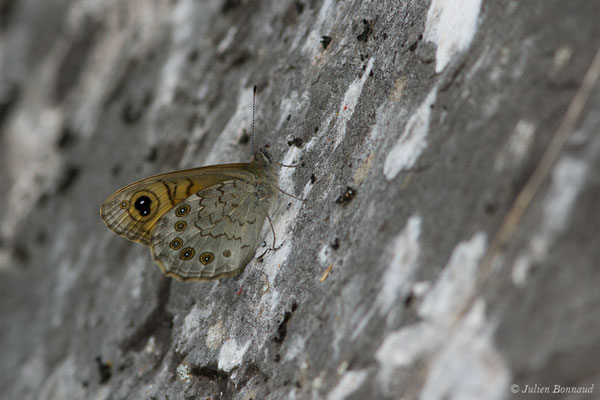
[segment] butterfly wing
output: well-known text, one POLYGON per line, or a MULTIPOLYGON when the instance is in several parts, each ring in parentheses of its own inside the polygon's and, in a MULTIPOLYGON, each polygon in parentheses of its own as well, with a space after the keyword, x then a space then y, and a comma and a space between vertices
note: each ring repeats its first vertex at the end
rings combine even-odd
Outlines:
POLYGON ((154 260, 165 274, 183 280, 210 280, 239 274, 253 256, 268 207, 269 200, 273 194, 268 186, 255 179, 249 181, 240 179, 232 179, 204 189, 186 199, 164 214, 157 222, 151 238, 151 251, 154 260))
POLYGON ((120 189, 105 200, 101 207, 101 216, 107 226, 117 234, 135 242, 150 245, 151 236, 157 221, 177 204, 199 191, 219 183, 233 179, 247 179, 255 175, 248 170, 250 164, 244 163, 242 164, 229 164, 204 167, 169 173, 158 175, 141 180, 120 189))

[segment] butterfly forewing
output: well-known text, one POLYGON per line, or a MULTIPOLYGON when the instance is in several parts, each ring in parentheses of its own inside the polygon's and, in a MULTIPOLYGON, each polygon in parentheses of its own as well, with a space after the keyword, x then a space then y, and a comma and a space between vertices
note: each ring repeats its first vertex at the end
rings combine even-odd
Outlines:
POLYGON ((101 207, 101 216, 108 227, 116 233, 130 240, 144 244, 149 246, 152 232, 156 223, 163 215, 177 204, 201 190, 233 178, 248 178, 254 175, 248 171, 250 164, 245 163, 210 166, 158 175, 141 180, 122 188, 105 200, 101 207))

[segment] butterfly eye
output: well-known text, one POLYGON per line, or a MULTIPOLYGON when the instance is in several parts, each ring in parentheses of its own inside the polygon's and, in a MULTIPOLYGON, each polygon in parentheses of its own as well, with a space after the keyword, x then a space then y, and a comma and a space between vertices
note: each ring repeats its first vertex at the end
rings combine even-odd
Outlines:
POLYGON ((200 255, 200 259, 201 263, 205 265, 209 264, 214 260, 214 256, 213 254, 209 252, 205 252, 200 255))
POLYGON ((182 250, 181 251, 179 257, 180 255, 180 259, 186 261, 192 259, 195 253, 194 249, 189 247, 182 250))
POLYGON ((176 231, 182 231, 186 229, 187 225, 188 224, 184 221, 180 221, 176 223, 175 223, 174 227, 176 231))
POLYGON ((226 257, 230 257, 231 255, 231 251, 229 250, 224 250, 223 252, 223 256, 226 257))
POLYGON ((190 210, 190 206, 186 204, 183 205, 179 206, 178 206, 175 213, 176 215, 176 216, 180 217, 184 216, 188 214, 190 210))
POLYGON ((169 243, 169 247, 175 250, 177 250, 182 247, 183 243, 183 241, 179 238, 175 238, 169 243))
POLYGON ((127 201, 122 201, 120 204, 120 208, 123 209, 127 209, 129 206, 129 202, 127 201))

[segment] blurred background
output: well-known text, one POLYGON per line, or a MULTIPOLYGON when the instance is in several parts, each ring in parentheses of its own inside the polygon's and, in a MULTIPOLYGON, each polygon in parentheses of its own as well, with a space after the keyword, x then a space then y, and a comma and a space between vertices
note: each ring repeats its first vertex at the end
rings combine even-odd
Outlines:
POLYGON ((0 0, 0 327, 0 399, 366 399, 546 399, 557 384, 561 388, 552 399, 592 399, 600 388, 598 358, 600 351, 598 209, 600 203, 599 154, 600 3, 591 1, 413 1, 103 0, 0 0), (281 194, 270 211, 279 247, 272 249, 271 228, 265 225, 257 255, 239 277, 212 282, 184 283, 163 277, 146 247, 120 238, 104 226, 98 211, 103 200, 118 188, 149 175, 203 165, 249 161, 251 153, 252 86, 257 85, 256 144, 268 146, 274 161, 301 166, 280 171, 279 187, 304 199, 303 203, 281 194))

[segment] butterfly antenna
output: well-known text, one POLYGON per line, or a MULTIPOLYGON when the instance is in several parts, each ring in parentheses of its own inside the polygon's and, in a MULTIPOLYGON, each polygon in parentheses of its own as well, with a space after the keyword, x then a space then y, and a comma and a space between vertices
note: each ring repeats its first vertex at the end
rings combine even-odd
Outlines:
POLYGON ((252 153, 254 154, 256 150, 255 149, 255 119, 256 101, 257 85, 254 85, 253 90, 253 96, 252 115, 251 136, 251 143, 252 153))

